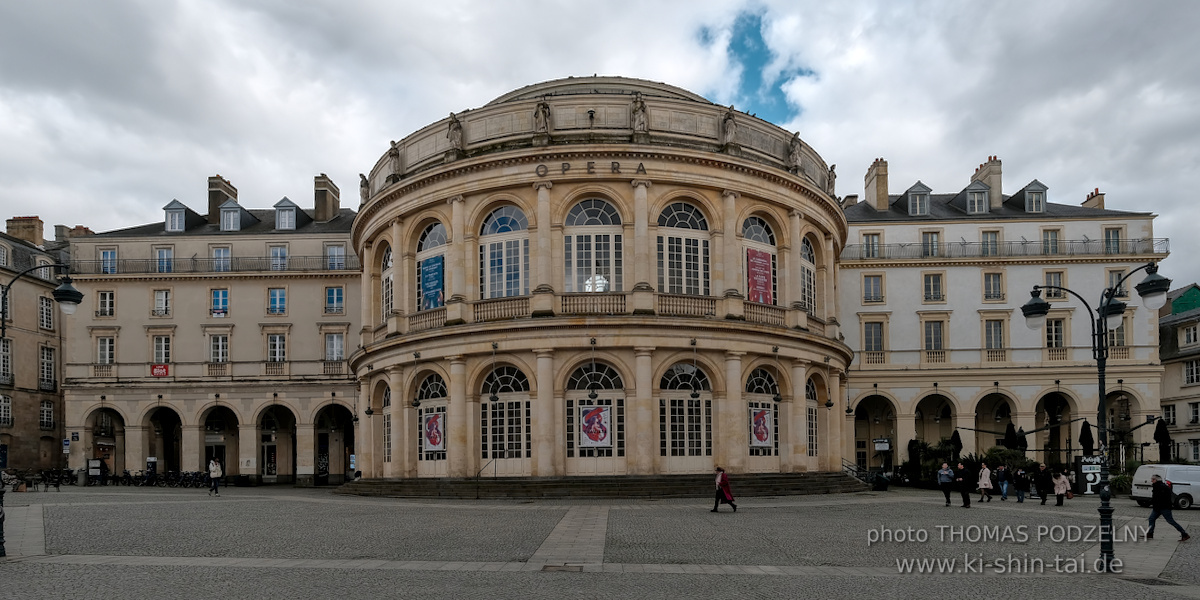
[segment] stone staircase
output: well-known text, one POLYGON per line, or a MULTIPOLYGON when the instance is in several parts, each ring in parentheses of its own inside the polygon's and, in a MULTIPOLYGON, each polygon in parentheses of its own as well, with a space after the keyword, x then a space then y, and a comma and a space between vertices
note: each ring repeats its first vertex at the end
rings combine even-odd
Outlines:
MULTIPOLYGON (((599 476, 555 477, 374 479, 349 482, 333 490, 337 494, 365 496, 468 499, 495 498, 711 498, 713 494, 713 475, 599 476)), ((867 491, 868 485, 844 473, 836 472, 813 472, 784 474, 730 474, 735 496, 778 496, 841 493, 867 491)))

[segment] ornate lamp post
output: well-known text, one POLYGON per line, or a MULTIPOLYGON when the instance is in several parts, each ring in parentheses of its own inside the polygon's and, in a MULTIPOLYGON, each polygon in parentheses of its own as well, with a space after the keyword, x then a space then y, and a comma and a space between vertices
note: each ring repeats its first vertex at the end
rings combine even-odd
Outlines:
POLYGON ((1135 287, 1144 305, 1148 310, 1157 311, 1165 304, 1171 281, 1157 274, 1158 266, 1154 263, 1148 263, 1132 270, 1126 274, 1112 287, 1104 290, 1096 310, 1091 307, 1083 297, 1068 288, 1048 285, 1035 285, 1031 293, 1031 298, 1022 308, 1028 328, 1039 331, 1045 323, 1051 305, 1041 297, 1041 289, 1062 291, 1070 294, 1079 300, 1087 310, 1091 319, 1093 357, 1097 363, 1099 392, 1097 416, 1100 454, 1104 457, 1101 466, 1099 487, 1101 503, 1098 509, 1100 516, 1101 555, 1105 572, 1110 572, 1114 554, 1112 523, 1112 515, 1115 509, 1110 505, 1111 491, 1109 482, 1107 418, 1105 372, 1108 355, 1108 331, 1119 326, 1126 307, 1125 303, 1115 299, 1116 294, 1126 280, 1136 272, 1145 270, 1149 275, 1135 287))

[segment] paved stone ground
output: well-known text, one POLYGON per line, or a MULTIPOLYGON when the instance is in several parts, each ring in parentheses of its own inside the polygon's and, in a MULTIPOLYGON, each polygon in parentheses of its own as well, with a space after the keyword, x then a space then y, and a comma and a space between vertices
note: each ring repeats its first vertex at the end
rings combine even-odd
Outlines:
MULTIPOLYGON (((944 507, 939 493, 903 489, 849 495, 742 499, 737 512, 710 513, 711 504, 696 500, 631 501, 422 501, 333 496, 326 490, 275 487, 227 489, 221 498, 209 498, 203 490, 67 487, 61 492, 6 494, 8 559, 0 559, 0 598, 379 598, 383 597, 462 598, 675 598, 688 597, 831 598, 851 597, 944 598, 980 597, 1129 598, 1200 598, 1200 550, 1195 542, 1180 544, 1175 533, 1160 521, 1155 540, 1119 540, 1115 555, 1128 563, 1124 574, 1055 574, 1053 560, 1084 557, 1089 570, 1099 547, 1090 540, 1052 541, 1048 536, 1097 525, 1096 499, 1076 499, 1061 507, 995 501, 970 508, 944 507), (908 558, 957 559, 954 575, 899 574, 895 561, 908 558), (992 561, 1016 556, 1015 567, 1040 558, 1046 566, 1041 574, 996 573, 992 561), (868 542, 868 532, 910 530, 927 533, 928 542, 868 542), (1015 539, 970 541, 974 526, 1010 529, 1015 539), (978 573, 963 573, 963 556, 989 561, 978 573), (950 530, 961 526, 967 539, 949 541, 950 530)), ((1143 525, 1149 510, 1119 499, 1116 524, 1143 525)), ((1191 530, 1200 519, 1200 510, 1175 512, 1177 520, 1191 530)))

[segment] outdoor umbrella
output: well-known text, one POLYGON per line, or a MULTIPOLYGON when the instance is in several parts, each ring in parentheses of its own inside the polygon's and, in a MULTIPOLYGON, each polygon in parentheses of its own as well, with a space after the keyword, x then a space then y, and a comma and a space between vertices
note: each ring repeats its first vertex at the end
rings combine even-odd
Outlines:
POLYGON ((951 444, 954 449, 954 459, 957 460, 962 449, 963 445, 959 432, 955 430, 952 435, 950 439, 951 444))
POLYGON ((1094 452, 1094 440, 1090 424, 1085 420, 1082 425, 1079 441, 1084 456, 1092 456, 1094 452))
POLYGON ((1005 448, 1010 450, 1014 450, 1018 448, 1019 442, 1016 430, 1013 424, 1010 422, 1006 428, 1002 443, 1005 448))
POLYGON ((1159 444, 1160 452, 1160 456, 1159 463, 1165 463, 1170 461, 1170 452, 1171 438, 1165 420, 1159 419, 1153 436, 1155 441, 1159 444))

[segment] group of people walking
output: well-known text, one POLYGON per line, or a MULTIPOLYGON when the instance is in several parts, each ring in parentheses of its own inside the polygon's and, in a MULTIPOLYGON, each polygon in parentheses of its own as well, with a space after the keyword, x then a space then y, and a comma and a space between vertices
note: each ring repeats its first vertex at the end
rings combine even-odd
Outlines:
POLYGON ((982 463, 978 474, 974 473, 961 462, 957 463, 957 468, 952 468, 945 461, 938 472, 938 484, 945 497, 945 506, 951 506, 951 493, 956 490, 960 493, 963 507, 968 509, 971 505, 971 496, 977 489, 980 494, 979 502, 990 502, 993 497, 992 490, 999 486, 1001 501, 1007 501, 1011 487, 1014 491, 1018 503, 1023 503, 1027 494, 1031 494, 1031 490, 1036 490, 1044 506, 1051 493, 1057 498, 1056 506, 1063 506, 1064 500, 1070 494, 1071 480, 1065 472, 1054 472, 1047 468, 1045 464, 1040 464, 1037 471, 1028 474, 1024 469, 1018 469, 1012 474, 1005 465, 998 466, 994 473, 986 463, 982 463))

